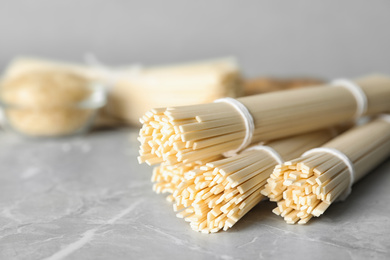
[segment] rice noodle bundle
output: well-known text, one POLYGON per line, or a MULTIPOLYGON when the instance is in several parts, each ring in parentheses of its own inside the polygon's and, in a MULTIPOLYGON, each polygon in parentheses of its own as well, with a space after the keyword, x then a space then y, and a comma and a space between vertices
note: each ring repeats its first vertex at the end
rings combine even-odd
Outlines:
POLYGON ((265 197, 260 192, 264 186, 275 165, 279 164, 276 155, 286 159, 293 158, 304 151, 322 144, 331 139, 334 134, 328 130, 322 130, 311 133, 292 137, 268 143, 265 149, 262 145, 256 149, 252 148, 246 150, 235 156, 212 162, 207 163, 202 166, 197 165, 194 169, 184 174, 185 181, 181 183, 173 194, 174 202, 174 210, 178 211, 177 216, 184 219, 190 223, 192 229, 206 233, 216 232, 222 229, 226 230, 231 227, 251 209, 265 197), (278 155, 269 152, 268 148, 272 148, 278 155))
MULTIPOLYGON (((240 113, 230 104, 222 102, 187 106, 153 109, 145 114, 141 119, 143 125, 138 139, 141 143, 140 150, 139 162, 151 165, 163 162, 172 165, 179 163, 188 163, 209 158, 240 147, 246 134, 247 129, 240 113)), ((344 86, 334 86, 324 85, 324 87, 316 87, 270 93, 236 99, 248 109, 254 120, 254 131, 251 142, 256 143, 263 141, 276 139, 316 130, 342 122, 353 119, 361 106, 354 92, 344 86)), ((383 76, 368 76, 354 81, 361 89, 367 100, 366 106, 361 115, 371 115, 390 111, 390 78, 383 76)))
POLYGON ((342 200, 349 195, 350 185, 365 176, 371 170, 390 155, 390 121, 389 117, 381 117, 367 124, 353 128, 324 145, 321 149, 310 151, 297 159, 286 162, 282 165, 276 166, 262 192, 262 194, 267 196, 278 205, 273 211, 276 215, 281 215, 287 223, 294 224, 306 224, 313 216, 317 217, 323 214, 330 205, 337 200, 342 200), (346 156, 347 164, 340 154, 340 152, 346 156))

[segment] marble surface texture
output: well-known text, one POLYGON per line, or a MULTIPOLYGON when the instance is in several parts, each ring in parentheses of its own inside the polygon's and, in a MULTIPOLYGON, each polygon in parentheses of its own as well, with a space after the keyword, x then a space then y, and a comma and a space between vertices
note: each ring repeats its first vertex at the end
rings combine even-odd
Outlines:
POLYGON ((150 180, 152 168, 137 163, 136 157, 138 152, 137 129, 94 132, 82 137, 40 140, 23 140, 7 133, 0 132, 0 260, 15 259, 200 259, 390 259, 390 160, 383 163, 369 175, 354 186, 352 195, 345 202, 333 204, 323 216, 304 226, 288 225, 271 211, 276 204, 264 201, 257 206, 229 231, 208 235, 192 231, 187 223, 176 217, 164 195, 158 195, 153 192, 150 180))

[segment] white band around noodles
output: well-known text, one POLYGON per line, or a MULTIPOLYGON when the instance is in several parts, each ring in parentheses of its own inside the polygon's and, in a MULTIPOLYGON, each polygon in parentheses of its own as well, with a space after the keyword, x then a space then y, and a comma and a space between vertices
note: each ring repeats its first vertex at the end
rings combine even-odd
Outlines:
POLYGON ((245 125, 246 132, 243 141, 240 146, 236 149, 224 153, 222 154, 226 157, 230 157, 235 155, 240 151, 246 147, 251 143, 255 128, 254 121, 252 116, 247 108, 240 102, 235 99, 227 97, 228 98, 223 98, 215 100, 214 102, 217 103, 222 102, 227 103, 235 108, 240 114, 244 121, 245 125))
POLYGON ((332 87, 333 86, 339 86, 343 87, 347 89, 352 93, 356 100, 357 104, 357 109, 355 117, 358 118, 362 116, 366 113, 368 104, 367 97, 363 90, 362 90, 360 86, 355 83, 354 82, 347 79, 338 79, 331 82, 332 87))
POLYGON ((271 155, 275 160, 278 164, 283 164, 284 162, 284 161, 278 152, 277 152, 272 148, 268 146, 261 145, 257 145, 252 147, 251 147, 245 150, 246 151, 254 150, 265 151, 271 155))
POLYGON ((303 157, 308 156, 314 153, 327 153, 335 156, 341 160, 347 166, 349 175, 350 177, 350 181, 347 189, 339 196, 338 201, 342 201, 346 199, 350 194, 352 190, 352 186, 354 182, 355 178, 355 172, 353 164, 349 158, 345 154, 338 150, 333 148, 321 147, 319 148, 315 148, 307 151, 302 155, 303 157))

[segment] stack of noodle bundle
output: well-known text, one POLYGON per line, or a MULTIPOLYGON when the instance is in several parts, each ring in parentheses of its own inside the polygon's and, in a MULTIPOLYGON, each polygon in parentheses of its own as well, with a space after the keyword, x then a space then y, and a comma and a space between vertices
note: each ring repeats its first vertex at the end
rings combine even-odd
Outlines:
POLYGON ((270 142, 266 144, 266 149, 272 148, 277 154, 264 150, 264 146, 250 148, 235 156, 207 163, 201 166, 197 165, 194 169, 184 174, 185 179, 176 189, 173 194, 174 204, 174 210, 178 211, 177 216, 184 219, 189 222, 193 230, 208 233, 213 233, 223 229, 225 231, 231 227, 251 209, 265 197, 260 193, 273 169, 280 161, 277 156, 285 159, 294 158, 298 155, 307 150, 323 144, 328 141, 334 136, 335 132, 328 129, 300 135, 270 142))
MULTIPOLYGON (((224 102, 195 105, 152 109, 141 118, 142 126, 139 139, 141 143, 140 150, 139 162, 151 165, 163 162, 172 165, 179 163, 188 163, 209 158, 236 149, 240 146, 246 134, 246 129, 244 121, 240 113, 230 104, 224 102)), ((253 117, 255 129, 253 134, 252 143, 285 137, 316 130, 342 122, 353 119, 356 115, 359 105, 352 91, 343 86, 331 86, 325 85, 321 87, 316 87, 276 92, 240 98, 236 99, 245 106, 253 117)), ((385 76, 373 75, 354 80, 364 93, 367 98, 367 108, 362 115, 371 115, 390 111, 390 78, 385 76)))
POLYGON ((306 224, 313 216, 317 217, 324 213, 327 208, 336 200, 343 200, 350 193, 350 185, 365 176, 367 173, 390 155, 390 121, 389 117, 382 117, 364 125, 356 127, 337 137, 323 146, 325 149, 319 149, 307 152, 297 159, 292 160, 276 167, 270 177, 262 194, 268 196, 271 201, 276 201, 278 206, 272 212, 283 217, 287 223, 294 224, 306 224), (351 174, 348 166, 340 157, 329 151, 328 148, 335 149, 345 155, 353 165, 354 170, 354 174, 351 174))
POLYGON ((61 70, 68 72, 77 73, 93 81, 101 81, 108 84, 108 101, 106 107, 102 110, 101 117, 118 119, 121 123, 139 124, 139 119, 144 113, 154 107, 167 106, 177 106, 191 104, 206 103, 222 97, 236 97, 242 95, 242 80, 237 62, 232 58, 224 58, 206 61, 174 65, 143 68, 139 66, 132 66, 117 68, 109 68, 98 64, 91 66, 29 58, 16 58, 8 67, 4 74, 4 78, 12 78, 34 70, 61 70))
POLYGON ((134 76, 121 78, 117 82, 111 90, 106 110, 107 112, 133 124, 139 124, 139 118, 147 111, 155 107, 170 106, 178 106, 207 103, 222 97, 236 97, 242 95, 242 80, 237 62, 233 58, 215 59, 214 60, 169 66, 152 67, 139 70, 134 76))

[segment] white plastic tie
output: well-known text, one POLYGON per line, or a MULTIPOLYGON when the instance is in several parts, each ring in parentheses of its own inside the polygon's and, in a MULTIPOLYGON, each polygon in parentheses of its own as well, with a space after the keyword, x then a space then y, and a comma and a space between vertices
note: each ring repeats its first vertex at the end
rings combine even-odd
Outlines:
POLYGON ((107 65, 102 62, 98 59, 94 53, 89 53, 84 54, 84 59, 86 64, 97 71, 104 79, 108 85, 108 91, 119 81, 123 79, 134 77, 138 76, 141 71, 144 68, 140 65, 135 64, 125 68, 114 68, 107 65))
POLYGON ((315 148, 310 150, 306 152, 302 155, 304 157, 310 155, 314 153, 327 153, 332 155, 338 158, 347 166, 349 175, 350 177, 350 181, 347 189, 339 196, 338 200, 341 201, 345 200, 350 194, 352 190, 352 186, 355 180, 355 172, 353 164, 349 158, 345 154, 338 150, 333 148, 323 147, 319 147, 321 148, 315 148))
POLYGON ((245 150, 246 151, 255 150, 264 151, 266 152, 273 157, 278 164, 283 164, 284 162, 284 161, 278 152, 271 147, 269 146, 259 145, 255 145, 257 146, 253 146, 245 150))
POLYGON ((235 99, 227 97, 228 98, 223 98, 215 100, 214 102, 217 103, 222 102, 227 103, 235 108, 239 113, 244 121, 246 132, 245 131, 245 136, 240 146, 236 149, 224 153, 222 154, 226 157, 230 157, 235 155, 240 151, 249 145, 252 141, 253 134, 255 129, 254 121, 252 116, 247 108, 240 102, 235 99))
POLYGON ((357 103, 357 109, 355 117, 358 118, 362 116, 366 113, 368 104, 367 97, 366 95, 359 85, 358 85, 352 81, 347 79, 338 79, 331 82, 332 87, 333 86, 340 86, 345 88, 350 91, 353 95, 357 103))

